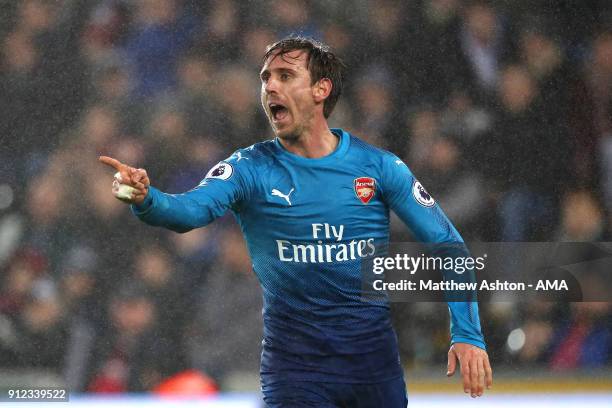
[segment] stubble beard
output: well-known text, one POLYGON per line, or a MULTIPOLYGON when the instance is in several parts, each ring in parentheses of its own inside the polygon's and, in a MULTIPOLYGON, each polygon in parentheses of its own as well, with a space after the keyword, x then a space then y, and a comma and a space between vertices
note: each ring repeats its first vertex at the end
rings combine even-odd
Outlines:
POLYGON ((286 132, 276 131, 276 136, 280 139, 289 142, 294 142, 298 140, 303 132, 303 128, 301 126, 297 126, 292 129, 286 132))
POLYGON ((304 130, 303 124, 297 123, 293 123, 293 125, 290 129, 286 129, 280 130, 276 128, 270 118, 270 123, 273 129, 275 134, 278 138, 282 140, 290 143, 295 142, 300 138, 304 130))
MULTIPOLYGON (((307 129, 309 129, 313 119, 314 114, 310 111, 306 111, 302 110, 302 115, 300 115, 301 121, 293 123, 293 128, 285 133, 286 134, 282 134, 277 130, 275 131, 278 138, 287 142, 291 143, 295 143, 300 139, 307 129)), ((295 118, 293 115, 292 118, 295 122, 295 118)))

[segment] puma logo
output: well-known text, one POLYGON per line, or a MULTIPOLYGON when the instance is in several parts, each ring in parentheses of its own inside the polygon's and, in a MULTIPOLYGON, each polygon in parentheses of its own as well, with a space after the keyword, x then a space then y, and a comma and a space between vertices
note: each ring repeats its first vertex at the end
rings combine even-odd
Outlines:
POLYGON ((291 207, 292 204, 289 197, 294 190, 294 188, 292 188, 287 195, 284 194, 278 190, 276 189, 272 189, 272 193, 271 191, 272 196, 276 196, 284 198, 291 207))
POLYGON ((237 152, 236 151, 235 156, 237 159, 236 161, 238 162, 243 159, 249 160, 248 159, 247 157, 243 157, 241 153, 242 152, 237 152))

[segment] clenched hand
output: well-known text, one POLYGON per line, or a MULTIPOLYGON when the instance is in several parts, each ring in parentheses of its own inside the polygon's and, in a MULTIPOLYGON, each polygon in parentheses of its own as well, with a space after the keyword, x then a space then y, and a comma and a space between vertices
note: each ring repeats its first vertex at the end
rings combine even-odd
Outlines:
POLYGON ((99 161, 109 166, 114 168, 116 172, 112 187, 112 194, 118 199, 124 202, 132 204, 141 204, 144 200, 147 194, 150 183, 146 170, 139 168, 130 167, 113 158, 106 156, 100 156, 99 161), (135 189, 132 193, 130 197, 120 196, 119 189, 121 184, 127 185, 135 189))

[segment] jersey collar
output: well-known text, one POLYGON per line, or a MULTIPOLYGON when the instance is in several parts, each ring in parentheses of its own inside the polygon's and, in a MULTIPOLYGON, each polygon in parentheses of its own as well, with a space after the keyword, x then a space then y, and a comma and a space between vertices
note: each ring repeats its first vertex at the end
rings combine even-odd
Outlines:
POLYGON ((277 137, 274 141, 276 147, 279 155, 293 162, 308 165, 323 165, 332 163, 336 160, 342 158, 348 150, 350 143, 350 135, 342 129, 338 128, 331 128, 331 132, 339 138, 339 142, 335 150, 328 155, 320 158, 308 158, 296 155, 286 150, 277 137))

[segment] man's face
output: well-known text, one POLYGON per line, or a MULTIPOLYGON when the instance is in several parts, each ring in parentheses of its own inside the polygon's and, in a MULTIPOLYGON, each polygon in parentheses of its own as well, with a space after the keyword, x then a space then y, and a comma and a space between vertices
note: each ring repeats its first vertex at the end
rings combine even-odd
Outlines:
POLYGON ((260 74, 261 82, 261 101, 276 136, 283 139, 295 139, 299 137, 314 115, 316 106, 311 81, 311 77, 307 66, 308 54, 302 50, 295 50, 282 55, 274 54, 265 62, 260 74))

